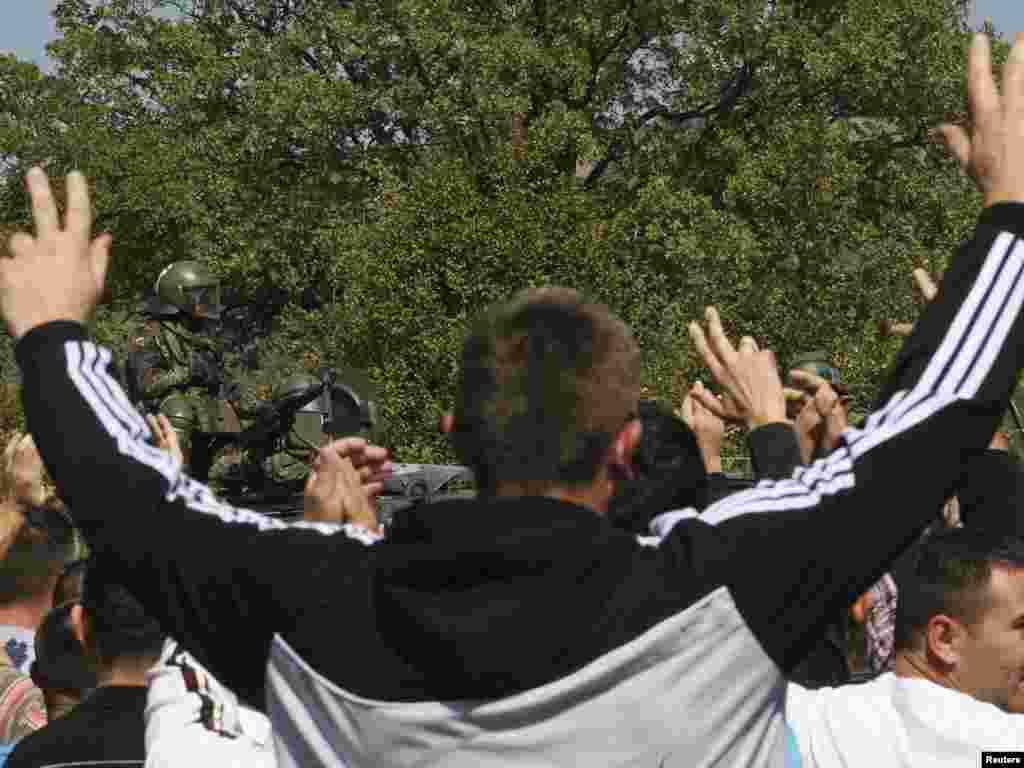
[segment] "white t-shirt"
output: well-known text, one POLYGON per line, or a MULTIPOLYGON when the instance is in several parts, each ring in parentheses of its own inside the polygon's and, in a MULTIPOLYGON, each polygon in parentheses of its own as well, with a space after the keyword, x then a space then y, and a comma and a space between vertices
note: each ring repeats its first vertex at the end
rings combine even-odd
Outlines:
POLYGON ((809 690, 793 683, 787 685, 786 716, 797 742, 802 768, 870 766, 874 768, 907 767, 980 767, 981 751, 1024 751, 1024 716, 1011 714, 959 692, 922 679, 899 677, 889 672, 869 682, 815 690, 809 690))

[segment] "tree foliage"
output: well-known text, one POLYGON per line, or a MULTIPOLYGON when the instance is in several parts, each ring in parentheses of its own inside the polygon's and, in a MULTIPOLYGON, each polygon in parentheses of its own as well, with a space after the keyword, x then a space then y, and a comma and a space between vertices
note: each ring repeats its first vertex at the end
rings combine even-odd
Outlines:
POLYGON ((275 285, 293 298, 271 343, 275 354, 294 360, 311 351, 325 363, 365 367, 381 392, 390 445, 406 460, 449 459, 433 426, 450 401, 458 350, 468 319, 486 304, 527 285, 569 283, 605 301, 631 323, 645 350, 645 382, 652 395, 670 398, 676 382, 700 375, 687 349, 686 324, 711 302, 721 308, 731 330, 756 336, 776 350, 781 362, 805 348, 831 349, 863 409, 896 345, 877 333, 881 318, 913 319, 909 271, 918 263, 938 270, 973 222, 981 200, 931 140, 929 129, 963 111, 967 33, 960 0, 357 0, 63 0, 55 11, 62 39, 51 45, 52 75, 11 57, 0 59, 0 220, 14 227, 28 222, 22 172, 41 161, 59 173, 78 166, 94 181, 99 225, 115 234, 114 303, 99 322, 115 343, 128 310, 168 261, 201 258, 242 292, 275 285), (318 309, 298 305, 311 287, 325 300, 318 309))

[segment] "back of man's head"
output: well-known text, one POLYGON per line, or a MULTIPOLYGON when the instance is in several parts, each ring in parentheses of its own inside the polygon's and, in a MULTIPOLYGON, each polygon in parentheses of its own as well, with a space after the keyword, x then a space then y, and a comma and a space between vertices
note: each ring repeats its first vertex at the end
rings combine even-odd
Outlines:
POLYGON ((554 487, 584 487, 595 480, 603 457, 629 419, 635 416, 640 389, 640 352, 629 328, 603 305, 591 303, 576 291, 555 287, 526 290, 487 312, 464 342, 454 417, 453 446, 461 462, 471 467, 482 494, 493 493, 500 484, 511 484, 538 495, 554 487))
POLYGON ((164 636, 157 621, 148 615, 128 590, 98 561, 93 558, 87 566, 83 584, 82 607, 84 629, 82 639, 87 651, 104 665, 110 667, 120 664, 148 666, 157 661, 163 646, 164 636))
POLYGON ((0 608, 28 601, 51 600, 55 584, 74 548, 74 532, 66 513, 57 504, 48 502, 41 505, 25 505, 20 507, 22 519, 16 525, 10 536, 6 551, 0 561, 0 608))

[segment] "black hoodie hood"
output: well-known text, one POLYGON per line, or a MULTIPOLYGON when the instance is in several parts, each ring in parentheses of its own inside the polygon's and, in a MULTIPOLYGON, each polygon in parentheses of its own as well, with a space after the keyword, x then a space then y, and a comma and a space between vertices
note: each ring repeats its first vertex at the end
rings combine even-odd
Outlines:
POLYGON ((372 592, 380 640, 416 672, 433 698, 494 698, 533 688, 583 666, 607 646, 607 636, 597 624, 616 621, 604 608, 628 573, 637 546, 634 539, 589 509, 552 499, 534 497, 498 500, 456 500, 421 506, 405 511, 377 553, 372 592))

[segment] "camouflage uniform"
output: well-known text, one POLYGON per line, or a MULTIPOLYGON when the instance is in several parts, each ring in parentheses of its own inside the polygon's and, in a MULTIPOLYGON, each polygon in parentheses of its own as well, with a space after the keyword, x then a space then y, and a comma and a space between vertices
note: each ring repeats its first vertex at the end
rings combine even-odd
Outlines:
MULTIPOLYGON (((162 272, 156 283, 157 307, 143 334, 135 339, 134 350, 142 368, 138 376, 138 396, 150 407, 166 415, 187 455, 204 448, 197 443, 199 435, 220 432, 238 432, 241 427, 237 413, 228 404, 223 396, 225 350, 216 333, 216 321, 194 316, 200 300, 212 313, 219 309, 219 281, 203 266, 194 262, 176 262, 162 272)), ((238 451, 230 448, 218 453, 210 467, 208 479, 215 487, 238 459, 238 451)))

